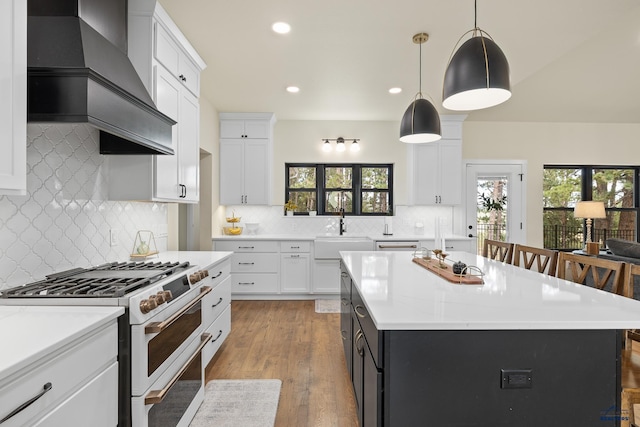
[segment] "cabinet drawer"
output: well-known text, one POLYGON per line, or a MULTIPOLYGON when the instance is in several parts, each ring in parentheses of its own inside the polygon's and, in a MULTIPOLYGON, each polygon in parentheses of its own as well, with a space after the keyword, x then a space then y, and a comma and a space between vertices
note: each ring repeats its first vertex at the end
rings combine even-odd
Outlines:
POLYGON ((311 245, 309 241, 281 241, 280 244, 280 252, 310 252, 310 247, 311 245))
POLYGON ((279 288, 278 275, 274 273, 266 273, 262 274, 232 274, 232 293, 278 293, 279 288))
POLYGON ((13 382, 0 389, 0 419, 42 392, 45 384, 51 383, 50 390, 24 410, 4 423, 2 427, 8 427, 30 425, 37 418, 41 417, 70 396, 80 387, 105 368, 116 361, 118 340, 116 319, 107 326, 95 331, 91 337, 72 347, 39 366, 34 366, 32 370, 13 382))
POLYGON ((221 314, 207 330, 207 333, 211 334, 211 337, 209 341, 203 349, 202 353, 203 361, 202 359, 203 370, 208 364, 222 344, 230 332, 231 328, 231 307, 228 303, 221 314))
POLYGON ((202 307, 203 313, 203 317, 202 321, 204 328, 208 328, 222 312, 231 302, 231 277, 227 276, 225 280, 216 287, 208 294, 204 298, 202 307))
POLYGON ((236 240, 231 241, 217 241, 215 245, 216 250, 222 251, 245 252, 278 252, 278 242, 274 241, 256 241, 236 240))
POLYGON ((252 272, 257 272, 278 273, 279 255, 275 253, 274 254, 268 253, 253 254, 245 253, 235 253, 232 257, 232 263, 231 270, 233 273, 252 272))
POLYGON ((357 290, 352 285, 352 306, 365 338, 373 356, 376 366, 381 367, 382 359, 380 355, 382 349, 379 345, 380 339, 380 334, 375 325, 357 290))
POLYGON ((118 389, 118 364, 115 362, 72 396, 34 425, 34 427, 63 426, 79 425, 97 427, 112 427, 118 425, 118 401, 117 397, 118 389))
POLYGON ((199 78, 200 74, 196 66, 194 65, 183 55, 180 60, 179 65, 179 72, 178 77, 184 85, 194 96, 199 97, 199 91, 200 87, 199 83, 199 78))
POLYGON ((213 288, 217 286, 226 279, 230 275, 231 269, 231 259, 227 259, 213 266, 208 269, 209 276, 204 279, 203 285, 209 286, 213 288))

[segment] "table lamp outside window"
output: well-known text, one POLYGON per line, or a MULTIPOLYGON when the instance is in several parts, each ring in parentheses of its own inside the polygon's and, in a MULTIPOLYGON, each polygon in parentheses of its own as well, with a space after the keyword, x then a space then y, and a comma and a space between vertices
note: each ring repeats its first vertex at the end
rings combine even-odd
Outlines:
POLYGON ((599 251, 598 244, 592 242, 591 237, 592 219, 601 218, 606 218, 606 214, 604 204, 603 202, 595 201, 578 201, 574 209, 574 218, 585 218, 587 233, 585 242, 586 252, 590 254, 597 254, 599 251))

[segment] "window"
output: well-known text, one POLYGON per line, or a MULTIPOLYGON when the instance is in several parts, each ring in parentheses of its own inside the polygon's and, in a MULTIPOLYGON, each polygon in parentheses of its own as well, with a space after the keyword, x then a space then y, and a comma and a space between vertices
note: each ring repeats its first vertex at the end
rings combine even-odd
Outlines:
POLYGON ((544 168, 543 183, 543 205, 544 247, 563 250, 578 249, 582 248, 584 243, 584 220, 572 216, 576 201, 585 200, 604 201, 607 218, 593 220, 592 241, 605 243, 607 238, 620 238, 638 242, 638 222, 640 211, 638 200, 638 179, 640 167, 610 166, 548 166, 544 168))
POLYGON ((389 164, 285 164, 285 175, 286 179, 285 194, 285 200, 291 201, 296 205, 295 214, 304 215, 311 211, 317 211, 318 215, 335 215, 341 212, 350 215, 387 215, 392 213, 393 199, 393 165, 389 164))

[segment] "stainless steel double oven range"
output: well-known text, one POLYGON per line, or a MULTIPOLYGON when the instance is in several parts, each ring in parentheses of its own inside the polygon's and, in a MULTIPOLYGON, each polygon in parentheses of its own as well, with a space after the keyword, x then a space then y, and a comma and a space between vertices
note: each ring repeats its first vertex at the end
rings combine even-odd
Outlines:
POLYGON ((119 320, 119 427, 156 427, 188 425, 204 397, 202 373, 202 350, 209 338, 202 323, 202 298, 211 291, 211 287, 201 285, 209 273, 185 262, 132 262, 118 263, 114 262, 87 269, 75 269, 47 276, 44 280, 2 291, 0 304, 23 305, 115 305, 125 307, 125 313, 119 320))

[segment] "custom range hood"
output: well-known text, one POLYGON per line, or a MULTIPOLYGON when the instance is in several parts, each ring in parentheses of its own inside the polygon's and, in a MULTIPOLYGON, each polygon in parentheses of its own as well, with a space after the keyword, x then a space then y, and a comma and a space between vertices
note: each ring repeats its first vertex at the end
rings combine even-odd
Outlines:
POLYGON ((172 147, 172 127, 176 122, 158 111, 127 56, 127 0, 28 0, 28 122, 88 123, 100 129, 100 154, 174 154, 172 147))

